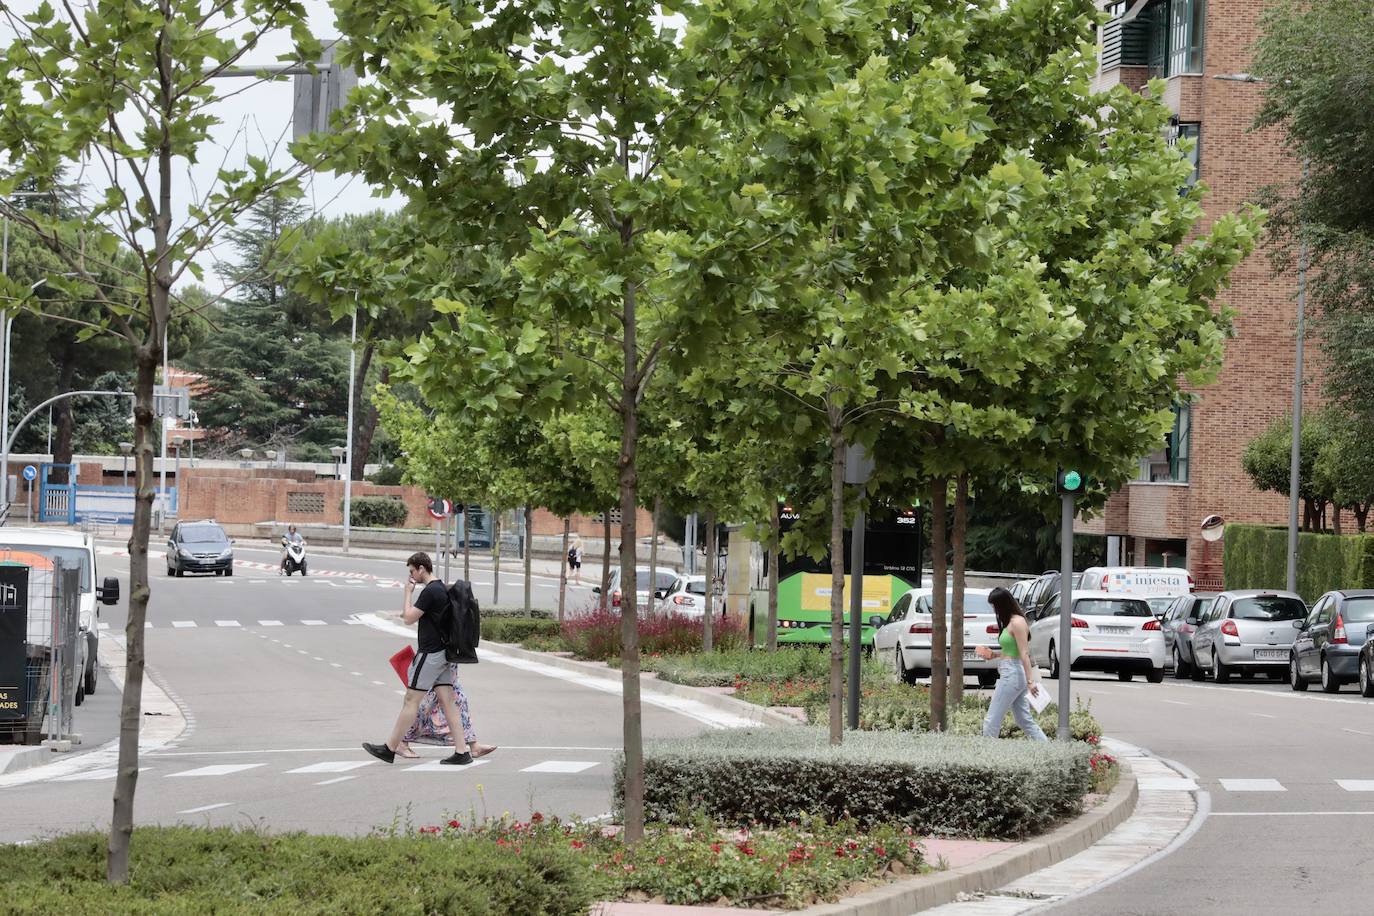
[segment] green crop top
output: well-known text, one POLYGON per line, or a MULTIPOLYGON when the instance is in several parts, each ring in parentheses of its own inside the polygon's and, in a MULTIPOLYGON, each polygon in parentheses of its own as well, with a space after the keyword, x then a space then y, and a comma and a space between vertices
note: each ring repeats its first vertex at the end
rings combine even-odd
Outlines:
POLYGON ((999 643, 1004 657, 1012 659, 1019 659, 1019 651, 1014 637, 1009 628, 1002 630, 999 636, 999 643))

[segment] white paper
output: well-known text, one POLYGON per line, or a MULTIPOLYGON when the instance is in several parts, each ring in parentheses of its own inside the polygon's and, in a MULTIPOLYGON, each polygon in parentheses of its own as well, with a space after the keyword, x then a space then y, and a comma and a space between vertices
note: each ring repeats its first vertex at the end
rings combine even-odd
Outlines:
POLYGON ((1036 713, 1043 712, 1051 702, 1051 698, 1050 691, 1045 688, 1043 684, 1035 684, 1038 690, 1028 690, 1027 695, 1031 706, 1036 713))

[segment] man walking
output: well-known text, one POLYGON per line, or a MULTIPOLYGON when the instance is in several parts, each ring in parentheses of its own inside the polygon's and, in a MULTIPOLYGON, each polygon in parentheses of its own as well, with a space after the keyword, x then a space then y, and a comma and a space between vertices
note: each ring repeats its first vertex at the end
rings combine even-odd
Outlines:
MULTIPOLYGON (((448 608, 449 598, 445 585, 434 576, 432 559, 421 551, 407 560, 409 576, 405 585, 402 617, 405 624, 418 623, 418 650, 407 674, 407 688, 403 706, 387 742, 381 745, 364 742, 362 746, 370 754, 386 763, 392 763, 403 737, 416 719, 421 701, 433 689, 449 723, 461 722, 462 718, 456 702, 453 685, 453 669, 446 657, 446 648, 440 628, 440 615, 448 608), (416 584, 421 587, 418 596, 414 595, 416 584)), ((458 739, 458 729, 453 729, 455 753, 439 762, 448 765, 465 765, 495 749, 478 745, 470 748, 458 739)))

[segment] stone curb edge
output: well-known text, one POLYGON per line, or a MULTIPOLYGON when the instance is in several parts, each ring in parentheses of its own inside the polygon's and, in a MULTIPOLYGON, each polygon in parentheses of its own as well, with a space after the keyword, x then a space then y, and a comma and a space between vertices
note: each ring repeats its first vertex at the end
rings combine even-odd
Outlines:
MULTIPOLYGON (((797 719, 745 701, 683 685, 662 681, 655 678, 641 678, 641 690, 692 700, 722 711, 734 714, 762 725, 794 726, 801 724, 797 719)), ((484 641, 478 652, 488 649, 497 653, 617 682, 621 681, 621 672, 601 663, 587 662, 530 650, 511 644, 484 641)))
POLYGON ((893 883, 834 903, 815 906, 797 912, 797 916, 902 916, 952 902, 961 894, 991 890, 1063 861, 1089 848, 1125 821, 1134 811, 1139 795, 1137 779, 1123 760, 1119 783, 1101 804, 1050 833, 963 867, 893 883))

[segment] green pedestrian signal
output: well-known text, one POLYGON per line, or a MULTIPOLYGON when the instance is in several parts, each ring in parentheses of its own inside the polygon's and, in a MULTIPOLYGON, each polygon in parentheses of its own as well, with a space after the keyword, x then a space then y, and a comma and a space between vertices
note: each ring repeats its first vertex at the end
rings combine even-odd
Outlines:
POLYGON ((1082 474, 1075 470, 1060 470, 1057 475, 1056 484, 1056 492, 1060 495, 1082 495, 1086 488, 1086 481, 1082 474))

